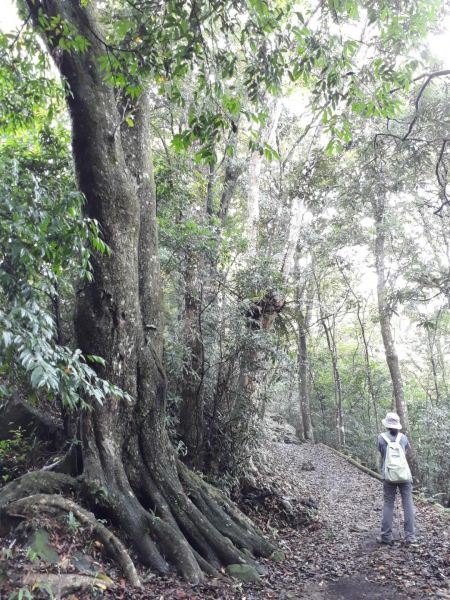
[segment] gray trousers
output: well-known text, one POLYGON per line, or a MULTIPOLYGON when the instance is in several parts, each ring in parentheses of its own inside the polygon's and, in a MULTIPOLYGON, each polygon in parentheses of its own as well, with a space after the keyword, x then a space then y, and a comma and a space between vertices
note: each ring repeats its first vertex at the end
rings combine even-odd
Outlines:
POLYGON ((397 488, 399 488, 401 494, 404 517, 404 521, 405 541, 415 541, 415 514, 412 493, 412 486, 411 482, 395 484, 384 481, 384 501, 382 522, 381 529, 381 539, 386 542, 392 541, 392 531, 394 512, 394 506, 397 488))

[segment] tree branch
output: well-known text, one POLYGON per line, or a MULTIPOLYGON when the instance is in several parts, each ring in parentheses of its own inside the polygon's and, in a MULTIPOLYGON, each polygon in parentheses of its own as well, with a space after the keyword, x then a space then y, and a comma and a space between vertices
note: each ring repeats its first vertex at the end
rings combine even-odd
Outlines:
POLYGON ((422 85, 416 98, 415 103, 415 113, 413 118, 409 125, 408 129, 402 139, 404 141, 409 137, 418 118, 419 114, 419 107, 421 99, 427 87, 433 79, 439 77, 446 76, 450 75, 450 70, 442 70, 426 75, 422 75, 412 81, 416 81, 424 77, 426 77, 425 81, 422 85))

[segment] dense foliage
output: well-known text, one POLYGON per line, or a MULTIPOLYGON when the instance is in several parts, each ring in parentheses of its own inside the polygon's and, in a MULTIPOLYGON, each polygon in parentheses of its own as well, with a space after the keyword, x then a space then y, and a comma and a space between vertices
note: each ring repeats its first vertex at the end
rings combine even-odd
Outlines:
POLYGON ((70 299, 78 279, 91 277, 89 261, 90 247, 100 252, 108 252, 95 221, 82 218, 83 197, 76 189, 70 155, 70 136, 63 108, 61 86, 48 72, 49 66, 40 51, 36 62, 30 53, 39 51, 31 37, 25 35, 23 41, 16 40, 14 36, 2 35, 0 39, 3 60, 0 94, 1 119, 0 130, 0 191, 2 202, 0 223, 1 299, 0 373, 2 377, 1 396, 8 396, 18 387, 25 385, 30 394, 45 394, 71 408, 84 403, 84 398, 93 397, 100 401, 109 393, 121 394, 120 390, 98 378, 92 365, 103 360, 95 356, 83 357, 78 349, 66 345, 72 336, 70 299))
MULTIPOLYGON (((374 440, 384 412, 392 407, 392 383, 384 354, 375 271, 376 238, 382 234, 387 275, 383 292, 384 310, 395 335, 421 485, 448 502, 450 439, 448 384, 449 282, 446 112, 448 105, 447 73, 434 77, 440 67, 426 54, 415 51, 443 14, 441 2, 328 1, 318 11, 307 3, 248 1, 180 2, 114 1, 99 15, 106 34, 99 61, 104 80, 113 86, 123 114, 117 129, 135 128, 138 100, 145 90, 151 106, 150 141, 154 156, 161 261, 165 296, 165 364, 170 392, 166 421, 179 454, 214 480, 232 488, 248 465, 267 412, 284 414, 305 435, 300 397, 308 398, 315 439, 345 448, 372 466, 377 462, 374 440), (376 200, 384 197, 381 231, 376 229, 376 200)), ((38 402, 44 394, 68 406, 124 393, 98 376, 94 367, 103 364, 103 357, 81 354, 70 327, 77 285, 90 276, 90 252, 109 254, 96 220, 83 217, 83 197, 77 190, 69 153, 70 136, 62 99, 70 92, 54 73, 43 50, 26 24, 18 34, 1 36, 0 97, 0 221, 1 301, 0 370, 3 396, 20 387, 38 402)), ((89 41, 64 20, 38 15, 37 23, 60 52, 89 53, 89 41)))

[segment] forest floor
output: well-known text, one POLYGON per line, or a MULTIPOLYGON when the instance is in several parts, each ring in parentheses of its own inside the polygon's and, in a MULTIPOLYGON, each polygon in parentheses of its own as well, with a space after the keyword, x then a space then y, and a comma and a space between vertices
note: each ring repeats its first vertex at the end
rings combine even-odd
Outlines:
MULTIPOLYGON (((264 460, 271 483, 283 492, 289 506, 309 504, 318 508, 312 509, 309 524, 298 528, 283 526, 267 507, 256 512, 256 519, 279 550, 277 560, 261 560, 265 573, 258 581, 250 583, 232 583, 229 579, 208 581, 198 586, 189 585, 174 577, 142 576, 146 587, 141 591, 129 589, 113 566, 102 560, 100 554, 94 555, 94 569, 105 574, 104 582, 111 578, 112 587, 102 592, 99 588, 71 595, 72 600, 85 600, 99 597, 117 600, 201 600, 205 599, 276 600, 363 600, 450 599, 450 519, 448 513, 424 502, 416 501, 418 537, 418 545, 404 546, 395 516, 395 545, 382 547, 376 543, 382 507, 382 483, 362 472, 324 445, 271 443, 264 460)), ((60 557, 67 551, 67 539, 55 533, 60 557)), ((20 568, 26 567, 27 557, 22 557, 20 568)), ((3 573, 15 566, 11 563, 3 567, 3 573)), ((0 590, 0 600, 8 598, 11 588, 3 596, 0 590)), ((45 591, 41 597, 33 593, 33 598, 48 597, 45 591)), ((83 560, 77 572, 83 573, 83 560)))

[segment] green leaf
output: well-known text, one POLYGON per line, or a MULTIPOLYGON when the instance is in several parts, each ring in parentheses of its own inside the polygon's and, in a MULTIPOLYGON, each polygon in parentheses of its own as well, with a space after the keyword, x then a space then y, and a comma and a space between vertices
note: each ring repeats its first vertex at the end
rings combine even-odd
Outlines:
POLYGON ((3 342, 5 346, 6 347, 10 346, 12 342, 12 335, 10 331, 6 331, 6 330, 2 332, 3 342))
POLYGON ((45 372, 42 366, 38 365, 38 366, 34 368, 31 374, 31 385, 36 388, 41 387, 44 380, 45 372))
POLYGON ((49 541, 49 537, 47 531, 40 529, 42 530, 36 530, 33 535, 31 540, 30 547, 31 549, 40 559, 53 564, 57 564, 59 561, 59 556, 55 549, 50 545, 49 541))
POLYGON ((90 362, 97 364, 99 364, 104 367, 106 364, 105 360, 101 357, 96 355, 86 355, 86 359, 90 362))

